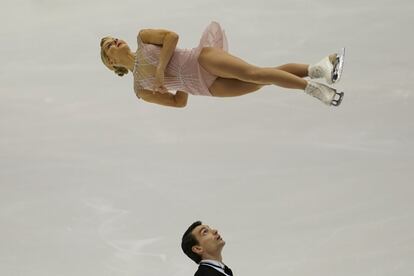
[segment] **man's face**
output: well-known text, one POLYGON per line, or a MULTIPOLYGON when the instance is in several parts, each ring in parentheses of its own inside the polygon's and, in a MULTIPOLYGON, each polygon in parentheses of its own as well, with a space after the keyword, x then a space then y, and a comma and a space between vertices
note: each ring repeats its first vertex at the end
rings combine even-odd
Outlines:
POLYGON ((192 233, 199 243, 199 245, 193 246, 192 250, 196 253, 200 255, 201 257, 206 256, 214 256, 221 253, 221 251, 225 244, 225 241, 221 237, 216 229, 212 229, 206 225, 200 225, 193 229, 192 233))

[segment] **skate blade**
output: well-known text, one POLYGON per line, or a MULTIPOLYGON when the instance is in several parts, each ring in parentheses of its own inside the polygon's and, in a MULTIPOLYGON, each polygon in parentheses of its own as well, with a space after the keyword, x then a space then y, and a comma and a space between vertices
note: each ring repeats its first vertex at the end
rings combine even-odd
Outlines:
POLYGON ((338 54, 333 67, 332 80, 331 78, 332 83, 335 83, 339 81, 341 77, 343 69, 345 53, 345 47, 341 49, 341 50, 338 54))
POLYGON ((331 103, 331 105, 336 107, 340 105, 342 101, 344 96, 344 92, 336 92, 334 98, 331 103))

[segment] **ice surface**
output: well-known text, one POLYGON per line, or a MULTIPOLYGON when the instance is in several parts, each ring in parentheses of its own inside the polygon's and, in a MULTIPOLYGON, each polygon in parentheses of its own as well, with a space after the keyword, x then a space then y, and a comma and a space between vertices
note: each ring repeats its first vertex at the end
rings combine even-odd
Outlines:
POLYGON ((197 268, 180 250, 180 237, 190 223, 198 219, 218 229, 227 243, 223 252, 224 260, 237 275, 343 276, 412 275, 414 268, 414 142, 413 45, 414 5, 412 1, 304 1, 235 1, 134 1, 4 0, 0 13, 1 70, 0 75, 0 275, 146 275, 192 275, 197 268), (340 108, 330 108, 301 92, 275 87, 267 87, 256 93, 233 99, 190 97, 188 107, 184 109, 165 108, 138 101, 133 93, 131 73, 121 79, 101 65, 99 54, 100 37, 107 35, 117 36, 135 45, 137 31, 142 28, 164 28, 176 31, 180 36, 179 47, 186 48, 196 46, 203 30, 212 19, 220 22, 228 35, 230 52, 256 65, 275 66, 290 62, 312 63, 345 46, 347 53, 342 80, 336 86, 346 93, 340 108))

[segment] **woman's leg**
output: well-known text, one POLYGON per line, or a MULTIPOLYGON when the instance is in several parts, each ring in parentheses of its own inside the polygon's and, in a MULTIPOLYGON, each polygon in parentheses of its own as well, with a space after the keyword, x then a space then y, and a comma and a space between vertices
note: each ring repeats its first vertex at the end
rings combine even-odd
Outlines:
MULTIPOLYGON (((308 67, 309 69, 309 64, 305 64, 289 63, 290 64, 285 64, 274 68, 277 69, 282 70, 290 73, 302 78, 307 77, 309 76, 308 67)), ((333 65, 337 56, 337 54, 331 54, 329 57, 329 59, 332 64, 333 65)))
POLYGON ((206 47, 201 52, 198 61, 203 68, 212 74, 224 78, 233 79, 237 79, 245 82, 254 83, 261 85, 266 85, 273 84, 281 87, 305 90, 307 83, 307 81, 289 72, 278 69, 266 67, 265 68, 252 65, 218 48, 206 47))
POLYGON ((288 72, 302 78, 307 77, 308 77, 308 69, 309 65, 307 64, 302 64, 292 63, 288 63, 290 64, 285 64, 274 68, 277 69, 288 72))
MULTIPOLYGON (((264 85, 257 84, 243 81, 236 79, 231 79, 218 77, 209 88, 209 90, 213 96, 218 97, 230 97, 241 96, 258 90, 264 86, 264 85)), ((308 64, 302 64, 288 63, 274 68, 284 71, 288 72, 295 75, 299 77, 308 77, 308 64)))
POLYGON ((264 85, 246 82, 236 79, 230 79, 218 77, 209 88, 211 94, 216 97, 232 97, 244 95, 258 90, 264 85))

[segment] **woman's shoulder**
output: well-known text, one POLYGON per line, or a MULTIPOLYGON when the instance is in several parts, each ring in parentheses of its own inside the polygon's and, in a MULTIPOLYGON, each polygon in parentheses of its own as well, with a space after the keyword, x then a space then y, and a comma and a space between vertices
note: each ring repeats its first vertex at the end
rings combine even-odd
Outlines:
POLYGON ((159 28, 155 29, 145 28, 147 29, 142 29, 138 32, 137 39, 139 41, 143 43, 156 45, 161 46, 162 46, 166 37, 166 36, 171 37, 176 37, 177 40, 179 38, 178 34, 173 31, 159 28))
POLYGON ((143 34, 141 32, 145 29, 142 29, 138 31, 137 36, 137 43, 139 44, 143 43, 141 36, 143 34))

